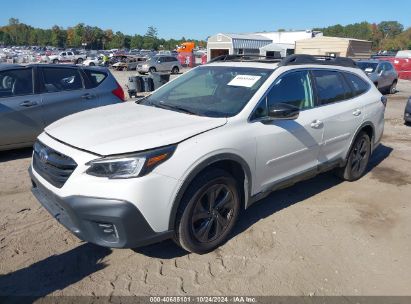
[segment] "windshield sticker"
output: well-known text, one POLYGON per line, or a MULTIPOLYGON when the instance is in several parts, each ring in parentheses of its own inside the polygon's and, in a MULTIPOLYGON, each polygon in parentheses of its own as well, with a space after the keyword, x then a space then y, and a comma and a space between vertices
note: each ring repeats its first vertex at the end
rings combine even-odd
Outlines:
POLYGON ((232 86, 237 86, 251 88, 261 77, 262 76, 248 75, 237 75, 235 78, 230 81, 227 85, 232 86))

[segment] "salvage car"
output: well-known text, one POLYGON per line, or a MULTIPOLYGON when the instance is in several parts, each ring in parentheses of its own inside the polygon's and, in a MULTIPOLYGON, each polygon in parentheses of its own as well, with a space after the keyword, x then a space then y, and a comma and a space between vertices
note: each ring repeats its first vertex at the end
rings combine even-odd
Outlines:
POLYGON ((181 64, 177 58, 173 56, 163 56, 157 55, 153 57, 142 63, 139 63, 137 67, 137 71, 141 74, 160 72, 170 72, 173 74, 178 74, 182 68, 181 64))
POLYGON ((43 65, 39 64, 29 65, 2 65, 0 67, 0 131, 0 150, 4 150, 32 146, 36 138, 47 125, 65 116, 88 109, 118 103, 124 101, 124 93, 122 89, 108 70, 104 68, 83 67, 72 65, 43 65))
POLYGON ((367 75, 378 89, 383 93, 396 94, 396 88, 398 81, 398 74, 395 69, 393 65, 388 61, 371 59, 369 60, 361 60, 356 63, 367 75))
POLYGON ((207 64, 193 69, 163 86, 147 97, 138 101, 104 107, 75 114, 60 120, 47 127, 35 143, 30 172, 34 195, 50 214, 80 239, 107 247, 136 247, 171 238, 188 251, 202 254, 214 249, 226 241, 238 220, 240 212, 276 190, 332 169, 345 181, 356 181, 365 174, 371 154, 379 144, 383 134, 386 99, 350 58, 335 58, 321 59, 306 55, 292 55, 281 61, 236 55, 219 57, 207 64))

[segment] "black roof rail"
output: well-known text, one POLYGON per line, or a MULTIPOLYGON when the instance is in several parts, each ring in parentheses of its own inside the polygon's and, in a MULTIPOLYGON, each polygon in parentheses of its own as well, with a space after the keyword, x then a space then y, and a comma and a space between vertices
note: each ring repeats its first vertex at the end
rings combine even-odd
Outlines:
POLYGON ((278 63, 282 61, 282 59, 269 56, 260 55, 246 54, 238 55, 240 54, 237 54, 233 55, 222 55, 215 58, 209 61, 208 63, 221 62, 229 61, 250 62, 255 62, 274 63, 278 63))
POLYGON ((241 55, 222 55, 215 58, 209 61, 208 63, 223 62, 231 61, 246 62, 276 63, 278 63, 278 66, 302 65, 306 64, 329 65, 341 66, 345 67, 358 68, 355 61, 353 59, 345 57, 338 57, 323 55, 318 55, 296 54, 290 55, 282 59, 276 58, 270 56, 256 55, 252 55, 245 54, 241 55))
POLYGON ((317 56, 317 55, 298 54, 294 54, 284 58, 279 64, 279 66, 301 65, 308 64, 331 65, 341 66, 345 67, 358 68, 358 67, 353 59, 345 57, 338 57, 322 55, 317 56))

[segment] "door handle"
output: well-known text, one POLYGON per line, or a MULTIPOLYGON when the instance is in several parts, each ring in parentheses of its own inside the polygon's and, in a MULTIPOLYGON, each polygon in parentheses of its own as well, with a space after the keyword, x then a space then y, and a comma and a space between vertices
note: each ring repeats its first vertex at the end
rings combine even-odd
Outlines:
POLYGON ((311 123, 311 127, 315 129, 318 129, 322 127, 323 126, 323 122, 319 120, 315 120, 311 123))
POLYGON ((96 97, 95 95, 88 93, 85 94, 80 97, 83 99, 92 99, 96 97))
POLYGON ((353 114, 354 116, 358 116, 362 114, 360 113, 362 113, 360 109, 358 109, 354 111, 353 114))
POLYGON ((20 106, 25 107, 30 107, 38 105, 38 103, 34 101, 25 101, 21 103, 20 102, 20 106))

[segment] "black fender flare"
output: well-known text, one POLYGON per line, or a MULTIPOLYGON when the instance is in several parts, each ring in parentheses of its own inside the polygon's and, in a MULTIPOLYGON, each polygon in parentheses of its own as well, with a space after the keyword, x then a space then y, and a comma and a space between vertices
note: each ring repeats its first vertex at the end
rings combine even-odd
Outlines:
POLYGON ((247 202, 250 197, 252 181, 252 177, 251 170, 247 162, 241 157, 235 154, 231 153, 222 153, 210 157, 203 161, 194 168, 187 176, 174 199, 170 214, 169 221, 169 230, 174 230, 175 222, 178 208, 182 198, 185 192, 190 184, 199 173, 208 167, 217 162, 222 161, 232 161, 236 162, 241 165, 245 177, 244 184, 244 194, 245 206, 247 206, 247 202))
POLYGON ((353 137, 349 147, 348 151, 343 160, 343 166, 345 166, 347 162, 348 158, 348 157, 353 146, 355 140, 364 127, 371 127, 372 129, 372 137, 370 138, 371 144, 371 151, 375 150, 374 149, 374 143, 375 131, 375 127, 373 123, 368 121, 361 124, 360 126, 353 137))

